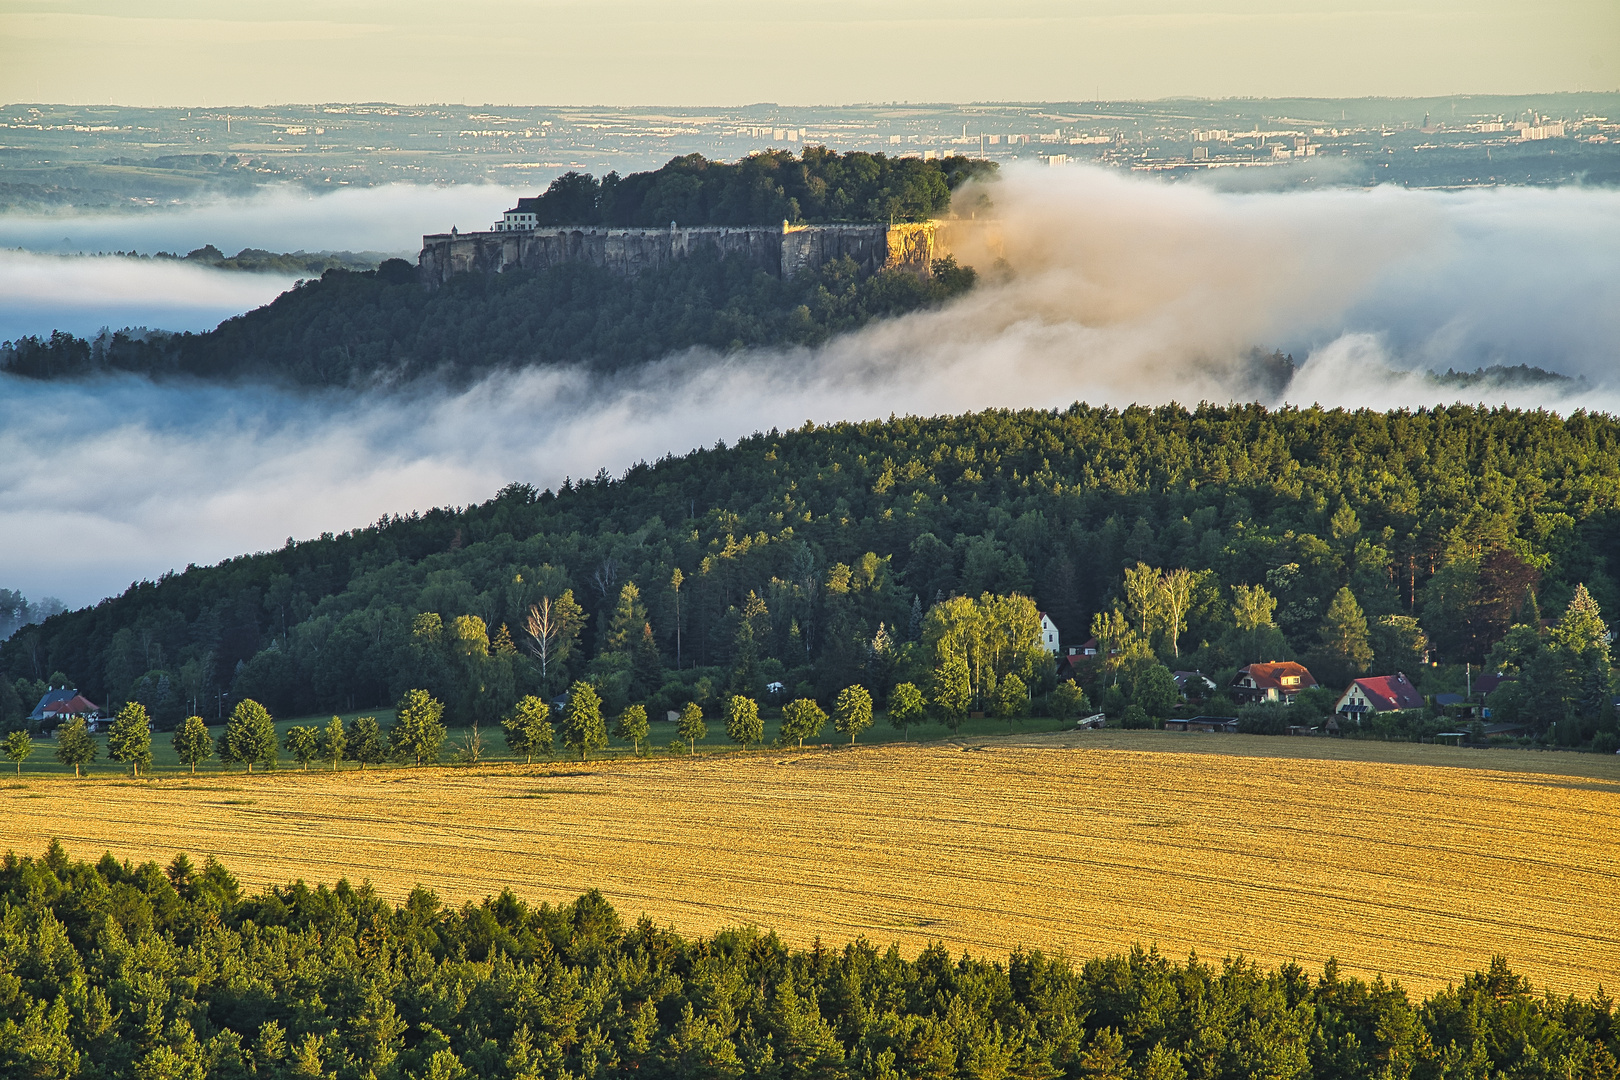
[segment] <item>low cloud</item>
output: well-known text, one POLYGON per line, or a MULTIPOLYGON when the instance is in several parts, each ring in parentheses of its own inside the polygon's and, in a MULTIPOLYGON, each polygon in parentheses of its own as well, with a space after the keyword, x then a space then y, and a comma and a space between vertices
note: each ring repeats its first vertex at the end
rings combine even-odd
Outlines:
POLYGON ((560 368, 498 375, 460 393, 426 388, 366 397, 109 381, 81 384, 0 383, 0 522, 6 586, 83 603, 165 570, 367 523, 386 513, 484 499, 510 479, 544 486, 769 428, 906 413, 955 413, 979 408, 1247 400, 1384 408, 1465 400, 1530 407, 1614 410, 1620 399, 1614 364, 1620 306, 1620 192, 1505 190, 1459 194, 1388 190, 1238 195, 1078 169, 1012 171, 996 190, 1008 274, 997 277, 989 250, 970 257, 991 280, 951 307, 883 323, 815 349, 683 353, 617 379, 560 368), (1486 381, 1463 389, 1433 379, 1427 368, 1529 363, 1577 377, 1563 382, 1486 381), (1247 358, 1252 345, 1290 349, 1303 366, 1286 389, 1247 358))

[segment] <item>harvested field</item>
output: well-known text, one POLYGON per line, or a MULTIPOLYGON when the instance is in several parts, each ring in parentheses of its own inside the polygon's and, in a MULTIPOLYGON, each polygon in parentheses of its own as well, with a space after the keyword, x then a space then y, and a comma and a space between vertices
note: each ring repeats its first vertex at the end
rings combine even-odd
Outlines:
POLYGON ((1387 975, 1421 991, 1459 978, 1499 953, 1539 984, 1585 994, 1620 977, 1620 940, 1612 926, 1620 889, 1620 770, 1612 759, 1422 748, 1357 756, 1351 743, 1127 733, 1119 737, 978 740, 983 749, 908 746, 551 766, 259 775, 150 782, 43 779, 0 787, 6 847, 33 854, 59 836, 74 856, 169 860, 178 851, 219 857, 248 884, 368 878, 395 899, 420 881, 451 902, 477 899, 508 884, 529 900, 564 900, 596 886, 628 917, 642 912, 692 933, 748 922, 775 929, 796 942, 843 942, 859 935, 914 951, 931 940, 985 954, 1032 946, 1083 956, 1149 942, 1176 956, 1245 954, 1270 964, 1294 958, 1314 971, 1331 954, 1353 973, 1387 975))

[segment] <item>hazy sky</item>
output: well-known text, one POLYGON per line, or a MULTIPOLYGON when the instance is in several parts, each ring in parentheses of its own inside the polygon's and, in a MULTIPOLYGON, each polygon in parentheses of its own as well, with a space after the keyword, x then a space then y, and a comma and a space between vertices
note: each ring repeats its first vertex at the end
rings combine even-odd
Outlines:
POLYGON ((1175 96, 1341 96, 1606 90, 1620 87, 1620 3, 1615 0, 1234 0, 821 0, 797 3, 725 0, 0 0, 0 100, 184 105, 340 101, 602 104, 832 104, 879 101, 1060 100, 1175 96))

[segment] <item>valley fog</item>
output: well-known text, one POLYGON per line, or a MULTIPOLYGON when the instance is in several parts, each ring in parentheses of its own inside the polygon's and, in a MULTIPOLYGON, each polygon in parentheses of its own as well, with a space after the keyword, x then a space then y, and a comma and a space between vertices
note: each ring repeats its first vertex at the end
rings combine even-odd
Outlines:
MULTIPOLYGON (((947 308, 877 323, 816 350, 690 351, 613 380, 563 368, 496 375, 469 389, 315 394, 121 379, 55 384, 0 377, 0 584, 81 605, 168 570, 369 523, 384 514, 485 499, 512 479, 546 486, 763 430, 908 413, 956 413, 984 408, 1247 400, 1382 409, 1462 401, 1564 410, 1616 408, 1615 341, 1620 339, 1620 193, 1598 189, 1502 189, 1447 193, 1387 189, 1247 194, 1141 180, 1093 169, 1012 169, 992 189, 1002 227, 999 250, 962 253, 983 275, 981 287, 947 308), (1526 364, 1571 377, 1567 380, 1442 382, 1427 372, 1526 364), (1290 351, 1301 368, 1286 384, 1248 357, 1252 347, 1290 351)), ((319 247, 384 250, 454 223, 484 228, 512 195, 488 188, 456 191, 482 213, 399 201, 399 192, 350 192, 315 216, 346 210, 360 223, 319 247)), ((308 212, 268 209, 244 246, 314 249, 308 212), (287 213, 286 240, 274 236, 274 213, 287 213)), ((29 294, 23 305, 65 303, 82 284, 66 276, 29 294)), ((102 245, 186 250, 189 240, 102 245)), ((237 243, 198 231, 195 242, 237 243)), ((152 302, 176 289, 153 285, 152 302)))

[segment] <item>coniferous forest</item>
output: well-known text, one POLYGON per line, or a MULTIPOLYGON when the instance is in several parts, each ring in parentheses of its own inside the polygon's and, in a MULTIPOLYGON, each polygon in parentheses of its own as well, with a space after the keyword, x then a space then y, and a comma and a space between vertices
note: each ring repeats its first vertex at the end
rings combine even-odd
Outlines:
POLYGON ((398 1078, 508 1080, 635 1077, 752 1080, 1096 1078, 1100 1080, 1251 1080, 1257 1078, 1615 1077, 1616 1021, 1612 1001, 1538 994, 1501 962, 1416 1002, 1397 984, 1346 977, 1330 961, 1317 976, 1292 963, 1271 971, 1240 959, 1178 963, 1144 949, 1077 962, 1035 951, 992 960, 927 948, 913 961, 862 940, 838 949, 792 949, 772 934, 749 930, 691 939, 644 919, 630 926, 595 892, 566 905, 531 907, 509 893, 453 910, 422 888, 394 907, 366 887, 293 885, 246 897, 225 866, 178 857, 168 866, 75 862, 55 843, 41 858, 6 857, 0 881, 0 1072, 11 1078, 398 1078))
MULTIPOLYGON (((1460 407, 1381 413, 1246 406, 1115 410, 1077 405, 1062 411, 991 412, 777 431, 541 491, 516 483, 485 504, 402 517, 134 585, 122 596, 24 628, 0 648, 9 717, 44 686, 71 683, 108 708, 138 700, 163 730, 210 702, 254 699, 281 716, 388 706, 417 689, 444 703, 447 723, 497 722, 525 695, 551 696, 584 679, 611 714, 640 703, 654 716, 695 702, 711 715, 732 696, 808 699, 828 708, 847 687, 861 686, 882 710, 902 683, 907 701, 949 725, 966 713, 1063 715, 1084 706, 1145 727, 1179 707, 1170 671, 1199 668, 1223 689, 1239 664, 1302 659, 1321 681, 1287 715, 1325 714, 1351 677, 1406 672, 1424 695, 1461 691, 1483 670, 1510 676, 1490 697, 1495 720, 1517 722, 1520 740, 1612 750, 1616 737, 1607 613, 1618 604, 1620 429, 1610 417, 1460 407), (1070 670, 1084 696, 1056 692, 1056 672, 1039 651, 1036 608, 1049 614, 1070 646, 1096 635, 1101 653, 1070 670)), ((1456 724, 1441 714, 1370 717, 1353 733, 1420 738, 1456 724)), ((1242 712, 1249 731, 1281 731, 1283 711, 1256 705, 1242 712)), ((1205 708, 1234 709, 1218 689, 1205 708)))

